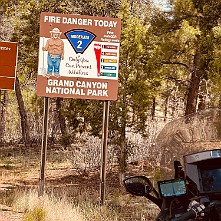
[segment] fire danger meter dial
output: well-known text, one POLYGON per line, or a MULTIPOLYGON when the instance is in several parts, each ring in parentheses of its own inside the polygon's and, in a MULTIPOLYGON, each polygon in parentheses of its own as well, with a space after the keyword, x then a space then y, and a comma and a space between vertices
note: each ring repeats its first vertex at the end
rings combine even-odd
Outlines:
MULTIPOLYGON (((74 49, 76 53, 80 53, 83 54, 84 52, 92 42, 96 36, 95 34, 87 30, 81 29, 74 29, 65 33, 65 35, 71 44, 74 49)), ((97 75, 100 76, 100 62, 101 50, 101 46, 97 44, 95 45, 94 46, 94 50, 97 62, 97 75)))
POLYGON ((96 36, 95 34, 89 31, 81 29, 73 29, 75 30, 71 30, 65 33, 65 35, 71 44, 74 49, 76 53, 81 53, 82 55, 87 48, 92 42, 96 36))

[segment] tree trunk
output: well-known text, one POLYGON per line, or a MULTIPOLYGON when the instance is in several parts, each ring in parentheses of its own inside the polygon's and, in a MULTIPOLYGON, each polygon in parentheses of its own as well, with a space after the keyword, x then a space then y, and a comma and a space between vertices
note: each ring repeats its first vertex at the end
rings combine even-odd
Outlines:
POLYGON ((57 98, 56 101, 56 108, 57 110, 59 123, 61 132, 63 137, 65 137, 67 134, 67 129, 66 125, 65 118, 62 114, 61 110, 62 106, 62 103, 63 99, 61 98, 57 98))
POLYGON ((154 97, 152 101, 152 104, 151 115, 153 121, 155 117, 156 105, 156 98, 154 97))
POLYGON ((221 94, 219 94, 219 103, 218 108, 221 109, 221 94))
POLYGON ((61 142, 62 146, 66 149, 71 143, 71 136, 72 135, 68 134, 67 127, 64 115, 62 113, 62 106, 63 98, 57 98, 56 101, 56 108, 60 130, 62 134, 61 142))
POLYGON ((0 143, 3 143, 4 137, 5 124, 6 116, 6 112, 8 101, 7 91, 3 91, 3 93, 0 89, 0 120, 1 118, 0 123, 0 143))
POLYGON ((119 180, 121 185, 123 185, 123 179, 124 179, 127 166, 127 156, 126 139, 126 120, 125 122, 126 117, 124 115, 124 117, 122 124, 120 136, 120 142, 119 149, 120 147, 119 162, 119 180))
POLYGON ((166 97, 164 107, 164 121, 168 120, 167 119, 168 107, 169 98, 169 95, 166 95, 166 97))
POLYGON ((0 6, 0 25, 2 21, 2 18, 4 11, 2 6, 0 6))
POLYGON ((27 147, 30 142, 30 137, 28 121, 24 103, 20 87, 20 83, 18 78, 16 76, 15 85, 15 89, 18 105, 21 122, 22 136, 22 141, 25 145, 27 147))
POLYGON ((188 90, 186 108, 185 115, 190 115, 188 114, 196 113, 197 104, 197 100, 199 89, 201 79, 202 75, 202 71, 199 67, 200 57, 200 53, 198 52, 196 52, 194 59, 193 69, 191 72, 191 81, 189 86, 189 90, 188 90))
POLYGON ((3 129, 2 129, 4 126, 3 113, 2 114, 3 107, 2 96, 1 98, 2 94, 2 92, 0 89, 0 120, 1 118, 0 125, 0 143, 2 143, 3 135, 3 129))

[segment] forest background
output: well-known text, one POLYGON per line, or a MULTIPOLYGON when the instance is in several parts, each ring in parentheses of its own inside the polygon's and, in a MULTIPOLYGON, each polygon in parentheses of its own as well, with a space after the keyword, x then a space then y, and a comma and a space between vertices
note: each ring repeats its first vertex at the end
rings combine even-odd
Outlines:
MULTIPOLYGON (((17 75, 15 83, 15 91, 0 90, 0 145, 19 145, 28 148, 38 148, 41 144, 43 116, 43 97, 36 97, 35 90, 38 64, 39 36, 39 20, 41 12, 48 12, 120 18, 122 22, 119 75, 119 89, 117 101, 111 101, 110 105, 109 126, 109 165, 117 164, 120 173, 124 173, 129 162, 147 160, 157 166, 157 150, 155 143, 155 138, 166 123, 180 117, 190 115, 206 108, 221 108, 221 0, 170 0, 162 7, 149 0, 81 0, 75 1, 63 0, 32 0, 28 1, 18 0, 0 0, 0 41, 7 41, 18 42, 18 54, 17 75)), ((49 148, 60 147, 64 149, 73 148, 75 158, 71 160, 79 167, 76 150, 79 154, 79 161, 84 161, 84 170, 99 165, 100 159, 99 153, 102 130, 103 102, 96 100, 88 100, 53 98, 50 103, 48 140, 49 148)))

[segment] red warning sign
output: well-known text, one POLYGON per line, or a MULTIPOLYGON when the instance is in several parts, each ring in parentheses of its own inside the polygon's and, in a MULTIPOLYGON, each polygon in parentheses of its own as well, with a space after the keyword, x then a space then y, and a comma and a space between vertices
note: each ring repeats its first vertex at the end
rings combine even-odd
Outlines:
POLYGON ((14 90, 15 88, 16 67, 17 61, 17 43, 11 42, 0 42, 0 89, 9 90, 14 90))

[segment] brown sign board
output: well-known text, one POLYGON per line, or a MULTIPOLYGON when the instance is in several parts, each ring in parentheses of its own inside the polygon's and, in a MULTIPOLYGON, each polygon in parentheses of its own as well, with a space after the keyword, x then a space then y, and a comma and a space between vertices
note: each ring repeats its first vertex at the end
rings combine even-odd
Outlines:
POLYGON ((99 100, 115 100, 116 98, 116 91, 111 89, 116 87, 116 81, 100 80, 81 78, 72 78, 60 77, 59 79, 55 78, 48 78, 48 79, 43 76, 38 76, 39 80, 41 84, 38 88, 38 95, 40 96, 55 97, 60 97, 69 98, 73 97, 75 98, 94 99, 99 98, 99 100))
POLYGON ((117 100, 118 87, 119 54, 121 27, 121 20, 117 18, 101 17, 53 13, 42 12, 40 20, 39 62, 36 92, 38 96, 53 97, 78 98, 85 99, 110 100, 117 100))
POLYGON ((16 67, 17 61, 17 43, 11 42, 0 42, 0 89, 10 90, 14 90, 15 88, 16 67))

